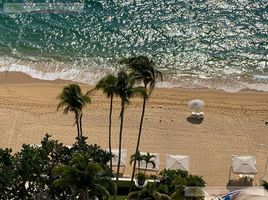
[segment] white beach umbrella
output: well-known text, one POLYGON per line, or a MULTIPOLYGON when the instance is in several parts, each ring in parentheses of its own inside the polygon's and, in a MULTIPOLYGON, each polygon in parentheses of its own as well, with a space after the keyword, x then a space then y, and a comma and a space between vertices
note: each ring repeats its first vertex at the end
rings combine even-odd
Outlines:
MULTIPOLYGON (((117 166, 118 162, 119 150, 117 149, 112 149, 112 156, 113 154, 112 161, 112 166, 117 166)), ((125 149, 121 149, 121 155, 120 166, 126 166, 127 156, 127 150, 125 149)))
POLYGON ((189 101, 188 105, 189 109, 193 110, 191 111, 199 112, 204 106, 204 101, 203 101, 199 99, 197 99, 189 101))
POLYGON ((267 190, 263 189, 265 188, 259 187, 251 187, 246 189, 245 189, 240 192, 236 197, 235 200, 268 200, 268 194, 267 190))
POLYGON ((246 155, 248 156, 232 156, 232 169, 234 173, 241 174, 257 174, 258 172, 256 168, 256 160, 255 156, 250 156, 246 155))
POLYGON ((176 155, 166 154, 166 168, 169 169, 179 169, 187 171, 189 171, 189 156, 181 155, 176 155))

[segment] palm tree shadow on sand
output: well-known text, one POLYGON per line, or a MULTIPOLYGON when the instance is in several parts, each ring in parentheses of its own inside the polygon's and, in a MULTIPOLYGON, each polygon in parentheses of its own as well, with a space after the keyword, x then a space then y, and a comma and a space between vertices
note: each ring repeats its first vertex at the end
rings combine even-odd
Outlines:
POLYGON ((186 118, 187 121, 193 124, 201 124, 203 122, 204 118, 202 117, 194 117, 190 116, 186 118))

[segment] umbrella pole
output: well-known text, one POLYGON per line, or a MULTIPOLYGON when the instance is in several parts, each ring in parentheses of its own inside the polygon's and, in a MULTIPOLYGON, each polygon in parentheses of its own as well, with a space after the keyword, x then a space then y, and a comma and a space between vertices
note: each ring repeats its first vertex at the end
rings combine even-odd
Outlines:
POLYGON ((232 167, 231 165, 229 172, 229 182, 230 184, 231 174, 232 167))

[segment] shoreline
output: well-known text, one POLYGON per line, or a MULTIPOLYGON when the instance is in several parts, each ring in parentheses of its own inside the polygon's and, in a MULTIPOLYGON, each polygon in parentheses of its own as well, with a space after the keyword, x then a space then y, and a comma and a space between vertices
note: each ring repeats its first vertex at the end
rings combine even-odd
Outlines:
MULTIPOLYGON (((231 162, 231 155, 256 155, 258 174, 254 180, 254 184, 258 183, 263 174, 267 155, 268 141, 267 132, 268 126, 264 124, 268 119, 268 92, 245 91, 232 93, 208 89, 156 88, 151 97, 146 108, 142 139, 141 140, 141 151, 160 153, 160 168, 163 169, 165 165, 165 154, 190 155, 190 173, 203 176, 208 186, 226 186, 231 162), (199 124, 190 123, 187 119, 191 113, 187 106, 189 100, 199 98, 205 101, 204 111, 205 115, 204 121, 199 124)), ((20 73, 13 73, 9 72, 8 79, 3 79, 5 74, 0 74, 0 148, 12 147, 14 152, 18 151, 23 143, 30 144, 39 144, 46 133, 51 134, 53 139, 57 139, 66 145, 72 145, 76 136, 76 131, 73 114, 64 115, 61 110, 57 112, 56 108, 58 103, 57 96, 61 91, 64 85, 72 82, 59 80, 55 81, 46 81, 34 79, 27 75, 20 73)), ((92 104, 85 108, 83 122, 84 135, 88 138, 88 143, 95 143, 104 148, 108 148, 108 123, 109 101, 101 92, 97 92, 92 95, 92 104)), ((123 148, 128 150, 128 158, 135 149, 142 105, 142 100, 134 97, 126 109, 125 124, 123 132, 123 148)), ((118 140, 120 100, 116 97, 114 107, 112 137, 112 147, 117 148, 118 140)), ((80 83, 84 93, 93 87, 80 83)), ((129 160, 127 159, 127 166, 125 175, 130 175, 129 160)))
MULTIPOLYGON (((63 79, 48 80, 42 79, 34 78, 28 74, 21 72, 0 72, 0 84, 8 84, 12 85, 19 84, 58 84, 62 85, 66 84, 75 83, 86 86, 93 87, 93 85, 82 82, 75 81, 63 79)), ((206 87, 194 88, 188 88, 173 86, 175 87, 155 87, 158 89, 176 89, 188 91, 205 91, 229 93, 267 93, 267 91, 264 91, 252 89, 243 89, 239 91, 233 92, 229 92, 222 89, 218 89, 206 87)))

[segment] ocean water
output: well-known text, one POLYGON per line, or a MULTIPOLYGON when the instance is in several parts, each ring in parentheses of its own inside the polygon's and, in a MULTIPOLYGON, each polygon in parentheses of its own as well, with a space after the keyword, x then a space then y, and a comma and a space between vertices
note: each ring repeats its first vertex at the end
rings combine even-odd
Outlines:
POLYGON ((245 89, 254 89, 260 91, 268 91, 268 0, 132 0, 96 0, 78 1, 83 4, 83 10, 76 13, 70 12, 56 12, 12 13, 5 11, 5 3, 13 3, 17 1, 0 0, 0 71, 17 71, 26 73, 36 78, 51 80, 61 78, 93 84, 101 77, 108 73, 113 73, 122 67, 117 63, 121 58, 133 55, 147 55, 153 58, 158 68, 164 73, 165 81, 157 86, 161 87, 210 88, 231 92, 235 92, 245 89))

